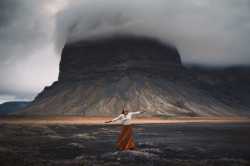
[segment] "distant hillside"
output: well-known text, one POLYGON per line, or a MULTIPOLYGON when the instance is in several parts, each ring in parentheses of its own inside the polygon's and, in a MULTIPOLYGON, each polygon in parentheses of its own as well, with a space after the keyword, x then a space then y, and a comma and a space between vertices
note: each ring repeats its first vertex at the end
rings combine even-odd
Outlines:
POLYGON ((6 102, 2 104, 0 104, 0 115, 5 115, 20 109, 31 103, 30 101, 14 101, 12 102, 6 102))
POLYGON ((125 36, 117 36, 101 40, 81 41, 65 45, 61 56, 60 69, 58 81, 54 82, 50 87, 46 87, 35 99, 30 105, 10 114, 15 115, 48 115, 71 116, 87 116, 91 117, 100 116, 115 116, 120 114, 123 107, 127 107, 131 111, 137 111, 147 108, 149 112, 137 116, 154 117, 172 117, 177 116, 200 117, 217 116, 215 117, 238 116, 250 116, 250 81, 249 68, 232 68, 222 69, 191 67, 183 66, 177 48, 169 44, 164 44, 157 40, 143 37, 125 36))

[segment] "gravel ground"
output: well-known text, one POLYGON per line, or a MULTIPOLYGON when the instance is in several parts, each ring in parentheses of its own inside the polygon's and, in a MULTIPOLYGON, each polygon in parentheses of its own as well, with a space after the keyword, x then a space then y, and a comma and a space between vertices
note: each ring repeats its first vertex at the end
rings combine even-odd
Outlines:
POLYGON ((191 165, 204 165, 233 166, 250 165, 250 123, 173 123, 171 124, 133 124, 133 139, 136 146, 136 150, 116 151, 116 143, 122 126, 119 124, 95 125, 43 124, 0 124, 0 166, 45 165, 60 165, 64 166, 85 165, 191 165))

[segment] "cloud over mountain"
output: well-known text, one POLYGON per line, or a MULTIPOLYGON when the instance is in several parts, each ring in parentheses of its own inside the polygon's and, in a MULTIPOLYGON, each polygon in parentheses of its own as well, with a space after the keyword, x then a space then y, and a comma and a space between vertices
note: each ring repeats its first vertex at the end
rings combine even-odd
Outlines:
POLYGON ((109 0, 83 0, 79 1, 67 0, 58 0, 54 1, 44 0, 21 0, 19 1, 11 0, 0 2, 0 34, 1 38, 0 43, 0 96, 30 96, 34 96, 46 86, 50 84, 57 79, 60 53, 66 41, 70 42, 82 39, 89 39, 121 33, 127 33, 140 35, 157 38, 163 41, 169 41, 176 45, 180 53, 183 64, 196 64, 212 66, 250 65, 250 47, 248 46, 250 42, 250 19, 249 15, 250 7, 250 0, 243 1, 225 0, 218 1, 214 0, 204 1, 192 0, 188 1, 162 0, 149 1, 141 0, 134 1, 130 0, 123 1, 109 0))

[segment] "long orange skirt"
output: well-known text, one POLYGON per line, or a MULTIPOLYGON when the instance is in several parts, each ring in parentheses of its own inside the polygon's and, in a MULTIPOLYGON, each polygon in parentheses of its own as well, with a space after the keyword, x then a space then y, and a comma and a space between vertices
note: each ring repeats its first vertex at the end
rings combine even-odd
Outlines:
POLYGON ((130 125, 123 125, 120 135, 117 142, 117 150, 121 151, 124 150, 130 150, 135 149, 136 145, 135 147, 132 137, 132 126, 130 125))

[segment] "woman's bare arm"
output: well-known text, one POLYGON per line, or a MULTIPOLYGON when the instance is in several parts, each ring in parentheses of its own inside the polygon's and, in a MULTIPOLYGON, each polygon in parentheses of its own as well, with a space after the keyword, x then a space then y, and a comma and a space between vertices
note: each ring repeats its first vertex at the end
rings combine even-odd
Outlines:
POLYGON ((106 123, 114 122, 121 118, 121 115, 117 116, 119 117, 113 119, 113 120, 105 122, 106 123))
POLYGON ((143 110, 145 111, 140 111, 140 113, 143 113, 147 111, 147 109, 143 110))

